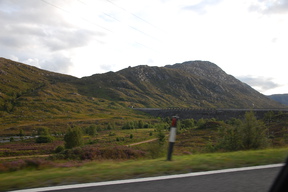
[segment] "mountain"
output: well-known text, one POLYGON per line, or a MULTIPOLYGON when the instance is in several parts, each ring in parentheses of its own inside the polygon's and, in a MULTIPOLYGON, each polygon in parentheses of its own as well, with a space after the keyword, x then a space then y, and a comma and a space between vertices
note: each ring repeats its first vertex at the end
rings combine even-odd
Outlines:
POLYGON ((288 105, 288 94, 272 94, 274 95, 269 95, 268 97, 278 102, 283 104, 288 105))
POLYGON ((261 94, 246 84, 227 74, 220 68, 216 65, 210 62, 204 61, 190 61, 179 64, 167 65, 164 67, 151 67, 143 65, 135 67, 131 67, 115 72, 110 72, 103 74, 98 74, 83 78, 78 81, 77 86, 80 94, 92 96, 125 102, 134 107, 182 107, 205 108, 272 108, 283 107, 278 103, 261 94))
POLYGON ((191 61, 180 64, 169 65, 162 67, 151 67, 143 65, 135 67, 131 67, 115 72, 110 72, 102 74, 96 74, 88 77, 78 78, 71 76, 51 72, 17 62, 12 61, 4 58, 0 58, 0 115, 11 122, 15 122, 35 120, 40 121, 44 119, 57 119, 65 117, 81 118, 82 117, 102 117, 113 114, 123 116, 125 111, 132 111, 127 107, 182 107, 205 108, 278 108, 284 106, 272 100, 256 91, 246 84, 227 74, 215 64, 205 61, 191 61))

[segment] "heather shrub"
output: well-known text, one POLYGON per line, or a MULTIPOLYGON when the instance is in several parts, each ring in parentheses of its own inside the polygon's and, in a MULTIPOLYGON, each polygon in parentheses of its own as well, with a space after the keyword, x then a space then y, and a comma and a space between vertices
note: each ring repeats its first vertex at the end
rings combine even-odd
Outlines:
POLYGON ((25 166, 26 168, 26 162, 24 160, 20 159, 18 160, 17 160, 5 162, 0 163, 0 167, 2 167, 0 171, 3 172, 12 171, 16 171, 24 168, 25 166))
POLYGON ((71 149, 64 150, 64 151, 59 153, 54 156, 54 159, 60 159, 81 160, 93 160, 112 159, 135 159, 140 158, 145 156, 145 153, 142 151, 134 149, 124 146, 114 146, 103 148, 101 148, 93 146, 86 146, 84 147, 78 147, 71 149))
POLYGON ((52 164, 49 161, 39 158, 35 159, 26 159, 25 162, 26 163, 25 167, 34 168, 38 169, 42 167, 46 167, 52 164))
POLYGON ((16 171, 27 168, 33 168, 38 169, 42 168, 49 167, 53 166, 52 162, 50 162, 44 159, 37 158, 35 159, 27 159, 23 160, 23 159, 8 161, 0 163, 0 173, 3 172, 16 171))

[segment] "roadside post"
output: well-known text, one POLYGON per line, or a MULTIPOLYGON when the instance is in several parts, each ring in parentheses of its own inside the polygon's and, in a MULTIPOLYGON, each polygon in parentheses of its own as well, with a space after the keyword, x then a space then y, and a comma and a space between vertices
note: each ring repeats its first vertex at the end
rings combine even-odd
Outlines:
POLYGON ((167 161, 171 161, 172 159, 172 154, 174 145, 176 138, 177 121, 180 118, 177 116, 173 116, 172 118, 171 129, 170 127, 169 143, 168 150, 167 161))

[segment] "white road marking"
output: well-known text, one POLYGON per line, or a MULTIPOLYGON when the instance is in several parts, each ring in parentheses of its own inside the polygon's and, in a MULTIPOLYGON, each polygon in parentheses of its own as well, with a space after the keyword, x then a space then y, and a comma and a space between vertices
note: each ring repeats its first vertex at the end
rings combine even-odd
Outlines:
POLYGON ((191 173, 174 175, 162 176, 151 177, 134 179, 112 181, 100 182, 93 183, 77 184, 60 186, 46 187, 30 189, 19 190, 11 191, 14 192, 40 192, 56 190, 71 189, 78 188, 91 187, 104 186, 108 185, 125 184, 140 182, 143 182, 161 180, 172 179, 190 177, 197 176, 214 174, 225 173, 243 171, 253 170, 271 168, 280 167, 285 165, 283 164, 274 164, 270 165, 265 165, 249 167, 235 168, 226 169, 210 171, 200 172, 191 173))

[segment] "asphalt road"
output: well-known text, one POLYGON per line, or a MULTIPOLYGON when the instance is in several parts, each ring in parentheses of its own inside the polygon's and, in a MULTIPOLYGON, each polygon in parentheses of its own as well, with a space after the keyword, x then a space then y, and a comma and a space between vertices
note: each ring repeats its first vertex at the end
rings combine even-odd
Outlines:
POLYGON ((103 184, 99 186, 93 186, 87 187, 83 185, 84 187, 74 189, 70 187, 66 189, 58 190, 49 190, 47 191, 62 192, 130 192, 185 192, 189 191, 196 192, 252 192, 264 192, 269 190, 281 167, 277 166, 279 167, 259 168, 252 170, 231 170, 227 172, 223 171, 217 172, 211 172, 198 175, 187 176, 176 178, 170 178, 170 177, 158 180, 152 181, 140 181, 136 180, 122 184, 118 184, 122 182, 122 181, 117 182, 112 184, 108 182, 109 185, 103 184))

